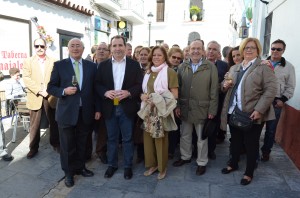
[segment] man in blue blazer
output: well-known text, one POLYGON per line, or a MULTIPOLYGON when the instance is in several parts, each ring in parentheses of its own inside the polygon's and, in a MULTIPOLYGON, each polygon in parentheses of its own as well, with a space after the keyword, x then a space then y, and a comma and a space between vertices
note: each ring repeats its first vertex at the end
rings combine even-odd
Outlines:
POLYGON ((47 90, 49 94, 56 96, 58 98, 55 118, 58 124, 61 147, 60 153, 61 165, 62 168, 65 173, 65 185, 71 188, 74 184, 73 174, 80 174, 85 177, 90 177, 94 175, 92 171, 85 168, 85 153, 87 136, 93 129, 94 119, 99 119, 100 115, 99 108, 95 108, 95 102, 94 81, 96 73, 96 64, 92 62, 82 59, 82 54, 84 50, 84 44, 79 38, 72 38, 68 44, 68 48, 70 57, 54 63, 53 69, 47 90), (78 82, 72 80, 75 76, 78 82))
POLYGON ((119 137, 120 131, 122 136, 122 140, 124 163, 124 179, 132 179, 132 170, 133 150, 134 152, 132 137, 134 123, 134 119, 139 108, 137 102, 142 92, 142 81, 143 77, 141 68, 140 68, 139 63, 125 56, 126 43, 124 38, 118 35, 113 37, 111 40, 111 48, 112 58, 102 62, 99 64, 97 73, 96 82, 97 92, 101 100, 101 113, 104 117, 107 129, 107 134, 108 168, 104 176, 106 178, 110 178, 118 168, 118 151, 119 137))

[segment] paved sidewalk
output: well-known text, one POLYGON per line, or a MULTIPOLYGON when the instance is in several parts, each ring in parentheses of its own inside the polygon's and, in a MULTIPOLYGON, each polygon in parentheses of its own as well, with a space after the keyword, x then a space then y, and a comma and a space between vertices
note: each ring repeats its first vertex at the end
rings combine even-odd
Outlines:
MULTIPOLYGON (((252 183, 247 186, 241 186, 240 183, 245 167, 245 156, 241 156, 240 169, 228 175, 221 175, 221 169, 226 166, 228 158, 228 149, 229 143, 227 139, 223 144, 217 146, 217 160, 209 161, 206 173, 201 176, 195 176, 196 166, 195 160, 181 167, 173 167, 172 164, 175 159, 169 162, 168 170, 166 178, 160 181, 156 179, 157 173, 148 177, 142 176, 145 169, 143 164, 134 165, 133 170, 134 174, 132 179, 128 181, 123 178, 122 160, 119 169, 111 179, 105 179, 104 174, 107 166, 102 164, 94 155, 93 160, 87 163, 87 167, 95 172, 95 176, 91 178, 85 178, 81 176, 75 176, 75 186, 71 188, 65 187, 63 180, 64 174, 60 167, 59 154, 53 151, 49 143, 49 139, 48 132, 42 134, 40 147, 38 155, 29 161, 26 157, 28 151, 29 139, 28 133, 24 131, 22 127, 18 127, 18 131, 16 143, 8 143, 8 148, 12 153, 15 158, 12 162, 7 162, 0 160, 0 197, 3 198, 59 198, 66 197, 70 198, 95 197, 111 197, 115 198, 122 197, 126 198, 175 197, 192 197, 229 198, 237 197, 290 198, 300 197, 300 172, 280 147, 275 145, 269 162, 264 163, 260 162, 254 176, 252 183)), ((4 123, 6 131, 6 139, 10 141, 12 132, 9 119, 5 119, 4 123)), ((180 155, 177 150, 177 157, 180 155)))

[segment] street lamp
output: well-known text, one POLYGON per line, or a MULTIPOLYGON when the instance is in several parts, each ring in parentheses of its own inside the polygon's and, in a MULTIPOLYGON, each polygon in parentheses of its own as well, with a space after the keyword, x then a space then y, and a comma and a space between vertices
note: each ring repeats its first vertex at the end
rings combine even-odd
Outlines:
POLYGON ((150 47, 151 32, 151 25, 152 19, 154 15, 150 12, 149 13, 147 16, 148 17, 149 31, 149 37, 148 46, 150 47))

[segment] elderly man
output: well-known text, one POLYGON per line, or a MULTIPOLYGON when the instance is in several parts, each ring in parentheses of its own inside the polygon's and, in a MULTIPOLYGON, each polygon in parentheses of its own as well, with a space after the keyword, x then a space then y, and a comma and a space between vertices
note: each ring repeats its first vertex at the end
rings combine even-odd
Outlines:
MULTIPOLYGON (((97 135, 96 152, 97 155, 103 164, 107 164, 107 154, 106 156, 107 148, 107 133, 104 119, 102 116, 100 119, 95 121, 95 123, 94 130, 97 135)), ((97 66, 103 61, 104 61, 109 58, 110 54, 110 50, 108 46, 105 42, 101 42, 97 47, 97 49, 95 55, 95 61, 98 65, 97 66)), ((87 160, 90 160, 92 156, 93 146, 92 135, 92 131, 88 136, 87 140, 86 157, 87 160)))
MULTIPOLYGON (((220 129, 220 115, 222 110, 223 102, 225 97, 224 93, 219 90, 219 96, 218 111, 216 116, 214 120, 216 122, 217 126, 212 136, 208 137, 208 157, 213 160, 216 159, 215 149, 216 147, 216 143, 220 143, 224 141, 226 132, 220 129)), ((224 80, 224 76, 228 69, 228 67, 227 63, 218 59, 219 56, 221 56, 221 48, 220 44, 216 41, 210 41, 207 45, 206 54, 206 58, 215 65, 218 71, 218 80, 219 84, 224 80)))
POLYGON ((50 143, 55 151, 59 152, 60 148, 59 135, 57 123, 55 121, 55 112, 56 98, 48 94, 47 90, 46 92, 47 85, 50 79, 51 72, 53 68, 54 59, 46 55, 47 46, 46 40, 39 38, 34 41, 34 46, 36 54, 31 57, 27 58, 24 62, 23 75, 23 79, 24 83, 28 90, 27 97, 27 107, 30 111, 30 141, 29 146, 30 150, 27 155, 27 158, 30 159, 34 157, 38 152, 40 139, 40 131, 43 115, 47 115, 46 116, 50 124, 50 143))
POLYGON ((84 50, 84 44, 79 38, 72 38, 68 44, 68 48, 70 57, 54 63, 54 65, 50 81, 49 80, 47 91, 58 98, 56 115, 55 117, 58 124, 61 143, 61 149, 60 156, 62 169, 65 173, 65 185, 71 188, 74 184, 73 174, 81 175, 85 177, 90 177, 94 175, 92 171, 88 170, 85 165, 86 155, 85 156, 87 138, 88 134, 93 130, 94 119, 100 119, 100 114, 99 109, 96 108, 95 102, 94 81, 96 73, 96 64, 87 60, 81 58, 84 50), (75 76, 77 80, 74 80, 75 76))
POLYGON ((262 153, 261 161, 269 161, 269 157, 274 141, 277 126, 280 116, 282 108, 285 102, 289 100, 294 94, 296 80, 295 77, 295 69, 293 65, 289 62, 282 56, 286 48, 286 43, 282 40, 279 39, 274 41, 271 45, 271 56, 267 58, 273 66, 274 70, 277 80, 277 93, 275 98, 273 102, 273 106, 275 111, 276 120, 266 121, 266 128, 263 147, 261 147, 262 153))
POLYGON ((180 65, 178 70, 179 90, 179 106, 175 111, 177 116, 181 117, 182 123, 181 127, 180 148, 181 158, 173 163, 173 166, 178 167, 191 162, 192 152, 192 137, 193 127, 195 127, 198 139, 197 138, 198 155, 196 161, 198 165, 196 172, 196 175, 203 175, 206 170, 206 165, 208 162, 208 155, 207 157, 208 150, 207 139, 201 140, 204 123, 206 119, 213 119, 217 112, 218 98, 218 73, 217 68, 209 61, 201 59, 205 53, 203 43, 197 40, 191 43, 190 48, 190 62, 184 62, 180 65))

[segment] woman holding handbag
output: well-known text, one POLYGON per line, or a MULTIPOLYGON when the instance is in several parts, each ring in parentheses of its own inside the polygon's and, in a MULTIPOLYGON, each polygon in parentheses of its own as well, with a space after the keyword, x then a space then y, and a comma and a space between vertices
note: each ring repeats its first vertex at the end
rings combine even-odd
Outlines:
POLYGON ((222 174, 227 174, 238 169, 238 160, 243 143, 245 145, 247 160, 246 169, 243 177, 241 180, 241 185, 247 185, 251 183, 255 166, 257 155, 259 151, 259 139, 265 121, 274 119, 274 110, 271 105, 276 93, 276 78, 274 73, 269 66, 261 63, 260 56, 262 52, 262 48, 258 39, 254 38, 245 38, 242 42, 239 48, 243 59, 242 63, 232 66, 224 80, 221 87, 222 91, 227 92, 222 110, 221 121, 221 129, 226 130, 228 122, 231 133, 232 155, 232 161, 227 167, 222 169, 222 174))
MULTIPOLYGON (((143 86, 143 94, 141 95, 142 105, 140 112, 144 109, 146 105, 150 105, 151 110, 154 106, 154 102, 159 97, 169 93, 172 97, 173 104, 173 109, 169 108, 164 109, 168 109, 169 114, 173 119, 175 124, 174 114, 173 116, 173 110, 176 106, 176 100, 178 96, 178 82, 177 73, 173 69, 169 68, 170 62, 169 64, 167 53, 164 47, 160 46, 155 46, 151 51, 149 57, 149 66, 147 73, 145 74, 142 86, 143 86)), ((159 172, 157 179, 161 180, 165 178, 167 169, 168 157, 168 133, 163 127, 164 131, 163 137, 160 134, 159 138, 155 138, 149 131, 145 130, 144 133, 144 143, 145 161, 145 165, 148 170, 143 174, 148 177, 158 170, 159 172)), ((166 119, 163 119, 159 126, 165 126, 166 119)), ((155 110, 160 111, 164 108, 158 108, 155 110)), ((152 116, 150 115, 146 115, 147 117, 152 116)), ((164 97, 163 100, 166 101, 164 97)), ((174 129, 175 131, 177 127, 174 129)))

